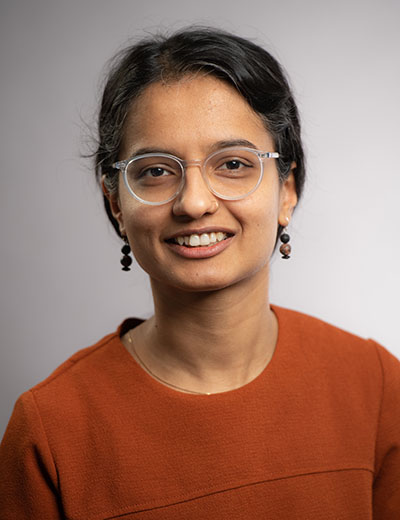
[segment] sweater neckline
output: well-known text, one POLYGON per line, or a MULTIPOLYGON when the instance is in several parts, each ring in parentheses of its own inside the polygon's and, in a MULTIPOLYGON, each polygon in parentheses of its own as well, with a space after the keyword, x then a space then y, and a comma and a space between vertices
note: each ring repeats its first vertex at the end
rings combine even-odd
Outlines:
POLYGON ((240 387, 222 392, 208 394, 194 394, 181 391, 173 388, 162 383, 153 377, 141 366, 127 349, 120 338, 127 332, 142 323, 145 319, 133 318, 128 318, 121 323, 116 332, 116 337, 119 349, 125 361, 132 370, 132 376, 146 389, 162 396, 178 399, 187 399, 210 400, 219 399, 232 396, 244 395, 257 390, 266 378, 273 372, 279 372, 279 366, 282 362, 282 357, 284 356, 285 332, 283 309, 275 305, 269 305, 277 318, 278 330, 277 340, 273 354, 269 362, 263 370, 253 379, 240 387))

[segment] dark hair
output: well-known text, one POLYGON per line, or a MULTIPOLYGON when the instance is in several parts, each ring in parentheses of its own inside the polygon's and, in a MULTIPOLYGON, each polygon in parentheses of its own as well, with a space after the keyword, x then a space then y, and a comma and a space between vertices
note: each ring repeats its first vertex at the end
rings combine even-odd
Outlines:
MULTIPOLYGON (((264 49, 248 40, 218 29, 206 27, 190 27, 178 31, 170 36, 158 34, 144 39, 118 53, 115 57, 103 92, 98 125, 99 142, 95 157, 95 167, 98 180, 104 174, 106 187, 113 193, 117 190, 118 170, 114 170, 111 165, 118 160, 125 120, 132 104, 150 84, 161 81, 172 81, 180 79, 186 75, 203 71, 234 86, 261 118, 274 141, 276 149, 280 154, 278 161, 278 172, 282 182, 288 175, 292 161, 296 162, 295 174, 297 196, 300 197, 304 184, 305 168, 298 111, 286 77, 279 63, 264 49)), ((118 225, 111 213, 108 199, 104 197, 106 211, 116 231, 120 235, 118 225)))

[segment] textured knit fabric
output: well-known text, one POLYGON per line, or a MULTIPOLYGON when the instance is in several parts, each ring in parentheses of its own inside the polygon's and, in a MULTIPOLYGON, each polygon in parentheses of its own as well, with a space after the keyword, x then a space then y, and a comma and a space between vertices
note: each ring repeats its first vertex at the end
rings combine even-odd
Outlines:
POLYGON ((5 520, 42 520, 169 519, 246 520, 252 519, 301 520, 400 520, 400 362, 384 348, 370 340, 364 340, 311 317, 274 307, 279 323, 279 338, 272 360, 262 374, 240 389, 210 396, 194 395, 178 392, 156 381, 139 367, 120 341, 120 334, 140 321, 131 320, 96 344, 75 354, 44 381, 22 395, 16 405, 0 449, 0 519, 5 520))

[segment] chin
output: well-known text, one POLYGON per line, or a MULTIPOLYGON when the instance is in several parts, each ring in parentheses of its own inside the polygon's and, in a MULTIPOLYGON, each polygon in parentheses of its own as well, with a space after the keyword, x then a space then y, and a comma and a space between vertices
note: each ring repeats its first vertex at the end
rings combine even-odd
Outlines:
POLYGON ((174 290, 186 292, 213 292, 225 289, 229 287, 236 287, 241 284, 247 284, 260 283, 266 276, 268 279, 269 267, 269 257, 265 256, 259 258, 254 262, 246 264, 242 261, 233 260, 215 263, 215 259, 195 261, 196 262, 186 261, 182 264, 178 262, 173 265, 168 269, 160 269, 164 264, 158 264, 152 263, 147 265, 141 264, 141 267, 146 271, 150 278, 152 285, 162 287, 166 290, 174 290))
POLYGON ((183 279, 179 277, 170 278, 167 280, 163 280, 159 279, 158 282, 177 290, 188 292, 209 292, 221 290, 231 285, 235 284, 235 281, 226 279, 220 276, 201 276, 192 278, 186 277, 183 279))
POLYGON ((235 284, 233 283, 223 283, 220 281, 199 281, 198 283, 194 283, 190 284, 189 283, 177 285, 175 287, 180 290, 185 292, 200 293, 213 292, 225 289, 235 284))
POLYGON ((199 272, 191 273, 187 272, 183 274, 173 273, 166 279, 163 277, 155 277, 151 279, 159 284, 184 292, 200 293, 213 292, 237 286, 242 283, 246 283, 252 281, 257 274, 261 274, 258 269, 250 273, 232 273, 217 271, 210 273, 199 272))

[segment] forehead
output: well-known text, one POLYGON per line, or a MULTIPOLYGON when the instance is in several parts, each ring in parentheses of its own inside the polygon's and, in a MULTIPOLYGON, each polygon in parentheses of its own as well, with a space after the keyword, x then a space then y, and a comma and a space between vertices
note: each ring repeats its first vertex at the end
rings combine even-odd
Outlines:
POLYGON ((229 84, 208 75, 206 76, 187 77, 171 83, 155 83, 146 88, 136 101, 131 106, 124 128, 121 155, 133 154, 136 149, 149 146, 159 146, 181 155, 187 150, 203 153, 216 142, 224 140, 243 139, 253 142, 259 149, 267 150, 272 146, 272 140, 261 119, 252 109, 245 99, 229 84))

